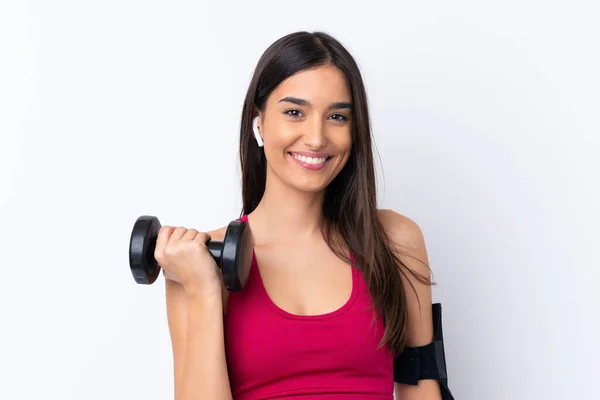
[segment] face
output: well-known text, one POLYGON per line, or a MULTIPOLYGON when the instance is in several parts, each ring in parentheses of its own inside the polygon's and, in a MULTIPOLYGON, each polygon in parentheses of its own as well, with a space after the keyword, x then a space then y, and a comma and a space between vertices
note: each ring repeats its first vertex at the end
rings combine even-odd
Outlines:
POLYGON ((267 160, 268 175, 273 175, 286 184, 304 191, 319 191, 324 189, 342 169, 348 160, 352 144, 351 133, 352 126, 351 103, 351 94, 342 72, 335 66, 322 66, 300 72, 284 81, 272 92, 267 101, 264 112, 259 112, 259 131, 263 139, 265 155, 267 160))

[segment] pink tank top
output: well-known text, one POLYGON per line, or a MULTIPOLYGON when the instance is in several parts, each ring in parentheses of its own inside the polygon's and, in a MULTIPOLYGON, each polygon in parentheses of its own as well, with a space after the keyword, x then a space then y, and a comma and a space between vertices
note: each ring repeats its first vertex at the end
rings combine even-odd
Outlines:
MULTIPOLYGON (((379 316, 372 324, 371 298, 365 280, 356 268, 352 268, 352 291, 349 300, 340 308, 330 313, 313 316, 304 316, 291 314, 278 307, 269 297, 263 285, 254 253, 246 287, 240 292, 230 292, 225 322, 225 344, 230 381, 234 400, 294 399, 331 400, 351 399, 370 400, 393 400, 393 357, 386 347, 376 349, 385 329, 379 316)), ((239 219, 247 222, 247 215, 239 219)))

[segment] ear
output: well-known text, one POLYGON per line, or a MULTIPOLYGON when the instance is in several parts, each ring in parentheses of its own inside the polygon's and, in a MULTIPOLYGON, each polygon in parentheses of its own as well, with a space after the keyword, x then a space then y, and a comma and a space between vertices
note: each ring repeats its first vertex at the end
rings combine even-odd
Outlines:
POLYGON ((260 127, 263 121, 264 117, 264 112, 261 111, 256 108, 256 105, 254 108, 253 114, 253 118, 257 117, 258 115, 259 119, 258 122, 260 127))
POLYGON ((265 114, 264 112, 259 110, 255 108, 255 112, 253 115, 253 119, 257 117, 258 117, 258 122, 257 120, 259 130, 263 131, 262 130, 262 126, 264 122, 265 114))
POLYGON ((256 141, 259 147, 263 147, 264 143, 262 139, 262 135, 260 132, 260 115, 259 117, 258 115, 253 118, 252 123, 252 131, 256 141))

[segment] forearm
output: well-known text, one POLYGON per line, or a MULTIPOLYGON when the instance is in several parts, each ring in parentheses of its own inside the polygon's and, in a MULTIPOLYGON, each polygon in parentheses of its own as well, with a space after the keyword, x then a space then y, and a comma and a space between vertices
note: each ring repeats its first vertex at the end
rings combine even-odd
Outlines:
POLYGON ((422 380, 416 385, 411 385, 396 383, 395 386, 395 392, 396 398, 404 400, 441 400, 442 398, 438 382, 434 380, 422 380))
POLYGON ((232 399, 225 354, 222 304, 222 300, 216 297, 208 299, 201 294, 188 296, 187 333, 183 371, 176 400, 222 399, 227 400, 232 399))

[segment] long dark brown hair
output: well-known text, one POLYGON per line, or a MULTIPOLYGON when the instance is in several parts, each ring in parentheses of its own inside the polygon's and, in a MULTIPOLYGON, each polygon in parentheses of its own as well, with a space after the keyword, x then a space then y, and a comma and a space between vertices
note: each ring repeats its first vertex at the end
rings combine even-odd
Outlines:
POLYGON ((354 59, 341 43, 326 33, 301 31, 289 34, 275 41, 265 52, 259 60, 249 86, 243 107, 240 131, 240 158, 242 178, 242 215, 251 213, 258 205, 264 193, 266 181, 266 161, 264 152, 257 144, 252 133, 252 122, 256 110, 263 111, 269 94, 285 79, 303 70, 323 65, 334 65, 344 73, 352 96, 353 109, 352 136, 353 145, 347 163, 325 190, 322 212, 323 218, 322 233, 329 246, 338 257, 352 264, 361 271, 368 285, 374 307, 384 321, 385 331, 379 347, 386 345, 397 356, 404 348, 406 340, 407 312, 406 295, 401 276, 410 273, 423 283, 430 283, 429 279, 408 269, 396 255, 398 248, 388 237, 378 217, 376 193, 376 180, 373 155, 370 119, 365 88, 359 68, 354 59), (350 259, 348 253, 355 259, 350 259))

